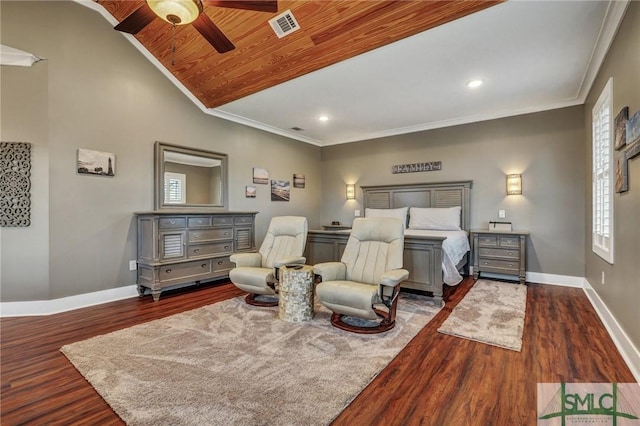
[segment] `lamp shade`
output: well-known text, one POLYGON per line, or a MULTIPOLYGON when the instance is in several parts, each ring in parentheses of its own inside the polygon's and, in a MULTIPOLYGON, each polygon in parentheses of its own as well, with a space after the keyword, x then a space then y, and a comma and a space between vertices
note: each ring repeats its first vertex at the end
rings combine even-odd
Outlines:
POLYGON ((164 20, 172 24, 179 25, 187 24, 193 22, 203 10, 201 0, 147 0, 147 3, 155 14, 164 20))
POLYGON ((522 195, 522 179, 520 174, 508 174, 507 177, 507 195, 522 195))
POLYGON ((354 199, 356 198, 355 193, 355 184, 347 184, 346 187, 346 198, 347 200, 354 199))

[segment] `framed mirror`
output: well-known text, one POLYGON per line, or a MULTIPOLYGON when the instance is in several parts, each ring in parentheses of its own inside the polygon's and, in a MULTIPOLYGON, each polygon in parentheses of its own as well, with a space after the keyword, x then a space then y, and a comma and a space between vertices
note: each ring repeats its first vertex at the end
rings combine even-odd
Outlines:
POLYGON ((174 145, 162 142, 155 142, 155 209, 195 208, 212 208, 227 209, 228 191, 227 187, 228 163, 228 156, 224 154, 205 150, 174 145))

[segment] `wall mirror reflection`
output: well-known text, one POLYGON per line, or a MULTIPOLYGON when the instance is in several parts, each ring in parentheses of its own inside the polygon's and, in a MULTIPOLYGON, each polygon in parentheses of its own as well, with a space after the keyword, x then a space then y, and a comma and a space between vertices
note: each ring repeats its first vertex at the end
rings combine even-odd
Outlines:
POLYGON ((156 209, 168 209, 185 207, 192 208, 227 208, 227 154, 169 144, 162 142, 155 142, 155 199, 156 209))

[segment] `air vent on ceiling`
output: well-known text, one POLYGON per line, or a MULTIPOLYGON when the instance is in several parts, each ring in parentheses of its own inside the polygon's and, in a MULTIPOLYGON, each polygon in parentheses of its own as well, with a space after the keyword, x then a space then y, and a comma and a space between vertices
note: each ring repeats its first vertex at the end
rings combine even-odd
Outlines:
POLYGON ((300 29, 299 25, 295 18, 290 10, 286 10, 286 11, 268 21, 274 31, 279 39, 287 35, 300 29))
POLYGON ((304 129, 297 126, 293 126, 295 127, 291 127, 290 129, 296 131, 303 131, 304 129))

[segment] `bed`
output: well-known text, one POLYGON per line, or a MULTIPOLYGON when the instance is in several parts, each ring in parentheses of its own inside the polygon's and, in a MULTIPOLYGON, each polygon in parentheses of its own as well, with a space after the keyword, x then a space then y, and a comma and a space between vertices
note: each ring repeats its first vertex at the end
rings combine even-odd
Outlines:
MULTIPOLYGON (((405 208, 435 208, 444 209, 460 207, 460 230, 406 229, 405 234, 403 267, 411 273, 401 287, 427 292, 437 301, 441 301, 443 294, 443 284, 455 285, 468 273, 469 257, 470 203, 472 180, 452 182, 368 186, 362 186, 364 212, 378 211, 377 213, 405 208)), ((309 230, 305 255, 309 264, 340 260, 349 236, 349 230, 309 230)), ((411 224, 411 215, 407 216, 407 225, 411 224)))

